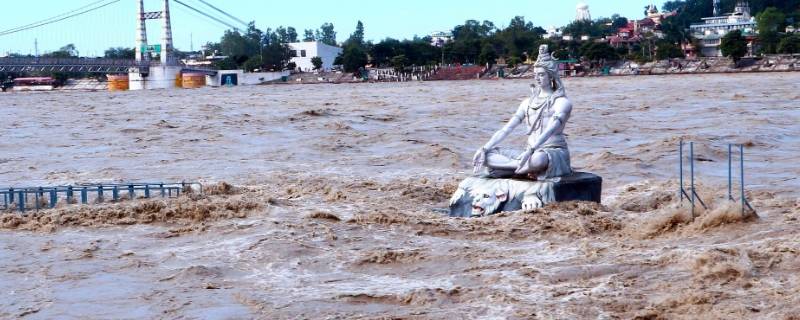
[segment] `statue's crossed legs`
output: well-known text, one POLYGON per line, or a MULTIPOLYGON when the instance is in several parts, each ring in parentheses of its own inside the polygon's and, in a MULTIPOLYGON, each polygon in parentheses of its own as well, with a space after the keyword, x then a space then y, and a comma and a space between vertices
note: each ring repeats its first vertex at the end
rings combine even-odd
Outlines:
MULTIPOLYGON (((572 173, 569 156, 569 151, 565 148, 543 148, 535 151, 528 162, 524 164, 521 174, 535 180, 540 180, 568 175, 572 173)), ((493 178, 510 178, 519 176, 515 172, 519 166, 523 153, 522 151, 509 148, 493 148, 487 152, 486 164, 489 175, 493 178)))

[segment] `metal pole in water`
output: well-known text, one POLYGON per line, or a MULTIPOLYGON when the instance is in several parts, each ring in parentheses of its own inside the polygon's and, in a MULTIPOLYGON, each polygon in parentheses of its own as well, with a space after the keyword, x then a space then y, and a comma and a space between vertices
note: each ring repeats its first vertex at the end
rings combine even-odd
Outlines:
POLYGON ((88 191, 86 187, 83 187, 81 190, 81 203, 84 204, 88 204, 88 191))
POLYGON ((146 196, 144 197, 149 199, 150 197, 150 189, 149 185, 145 185, 144 194, 146 196))
POLYGON ((741 195, 742 215, 744 218, 745 214, 745 210, 746 200, 744 186, 745 182, 744 177, 744 168, 743 149, 743 145, 739 145, 740 153, 740 187, 741 195))
POLYGON ((695 197, 696 191, 695 193, 694 171, 694 161, 693 142, 690 142, 690 169, 691 189, 691 193, 692 191, 691 198, 692 209, 691 211, 693 219, 695 216, 695 197))
POLYGON ((102 203, 104 200, 104 188, 101 184, 97 189, 98 197, 97 201, 100 203, 102 203))
POLYGON ((728 147, 728 197, 729 201, 733 201, 732 194, 732 144, 729 144, 728 147))
POLYGON ((19 199, 18 202, 19 210, 24 213, 25 211, 25 201, 26 195, 24 189, 23 191, 19 191, 19 196, 18 194, 19 199))
POLYGON ((10 188, 9 191, 9 203, 13 203, 14 201, 14 188, 10 188))
POLYGON ((112 191, 112 195, 113 199, 115 202, 119 200, 119 190, 118 186, 114 186, 112 191))
POLYGON ((55 188, 50 190, 50 209, 55 208, 57 201, 57 191, 55 188))
POLYGON ((130 199, 130 200, 134 200, 135 198, 134 186, 133 185, 129 185, 128 187, 128 191, 130 199))
POLYGON ((679 184, 680 182, 679 193, 680 201, 682 204, 683 200, 683 189, 684 185, 683 180, 683 140, 680 140, 679 147, 679 184))

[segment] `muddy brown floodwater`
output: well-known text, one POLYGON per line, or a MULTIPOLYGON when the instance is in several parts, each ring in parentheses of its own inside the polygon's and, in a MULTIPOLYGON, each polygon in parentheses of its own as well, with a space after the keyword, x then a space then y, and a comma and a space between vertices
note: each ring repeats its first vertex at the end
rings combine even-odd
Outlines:
MULTIPOLYGON (((528 81, 490 81, 274 86, 139 92, 71 92, 0 95, 0 185, 27 186, 126 181, 201 181, 209 188, 206 194, 190 194, 177 199, 138 200, 85 206, 63 206, 22 216, 9 211, 0 215, 0 318, 137 319, 141 318, 286 319, 392 318, 403 319, 799 319, 800 311, 800 203, 799 199, 800 115, 798 108, 800 73, 753 74, 566 79, 566 84, 575 108, 567 130, 575 168, 604 176, 603 204, 567 203, 528 212, 513 212, 480 219, 450 219, 439 214, 459 180, 468 175, 471 154, 505 122, 528 91, 528 81), (680 140, 695 141, 700 196, 713 207, 692 221, 687 208, 677 205, 677 145, 680 140), (745 144, 747 195, 759 215, 741 215, 738 206, 726 203, 727 143, 745 144)), ((519 131, 507 144, 519 145, 525 140, 519 131)))

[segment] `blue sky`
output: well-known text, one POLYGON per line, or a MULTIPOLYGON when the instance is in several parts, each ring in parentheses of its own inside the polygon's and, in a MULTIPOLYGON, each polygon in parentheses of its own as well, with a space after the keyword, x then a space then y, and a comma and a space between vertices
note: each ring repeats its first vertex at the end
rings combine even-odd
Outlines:
MULTIPOLYGON (((551 25, 562 26, 574 19, 577 1, 513 0, 488 1, 484 0, 401 0, 397 1, 323 0, 289 1, 257 0, 205 0, 245 21, 255 20, 260 29, 281 26, 294 26, 302 36, 302 29, 317 29, 323 22, 332 22, 338 34, 338 40, 343 41, 354 29, 358 19, 364 22, 367 39, 378 40, 388 37, 401 39, 427 35, 433 31, 446 31, 468 19, 489 20, 502 28, 516 15, 524 16, 527 20, 544 27, 551 25)), ((82 55, 100 55, 109 47, 134 47, 136 16, 136 0, 121 0, 95 12, 37 29, 0 37, 0 54, 11 52, 26 54, 33 53, 37 40, 40 53, 55 50, 67 43, 74 43, 82 55)), ((3 14, 0 20, 0 30, 6 30, 58 15, 98 0, 3 0, 3 14)), ((177 48, 189 50, 193 42, 195 50, 208 41, 217 41, 227 27, 221 25, 197 14, 172 1, 173 35, 177 48)), ((608 17, 615 13, 632 18, 642 18, 644 6, 649 4, 651 0, 584 0, 589 5, 593 17, 608 17)), ((148 24, 150 43, 158 43, 160 38, 160 23, 151 20, 148 24)), ((146 11, 160 11, 162 0, 145 0, 146 11)), ((180 0, 187 4, 212 11, 197 0, 180 0)))

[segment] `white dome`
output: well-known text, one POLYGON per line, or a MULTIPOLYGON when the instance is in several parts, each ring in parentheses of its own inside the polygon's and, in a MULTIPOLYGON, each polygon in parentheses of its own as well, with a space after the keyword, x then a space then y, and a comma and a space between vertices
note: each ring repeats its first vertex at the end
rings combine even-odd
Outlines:
POLYGON ((589 8, 588 4, 584 3, 585 2, 581 2, 576 6, 576 10, 588 10, 589 8))

